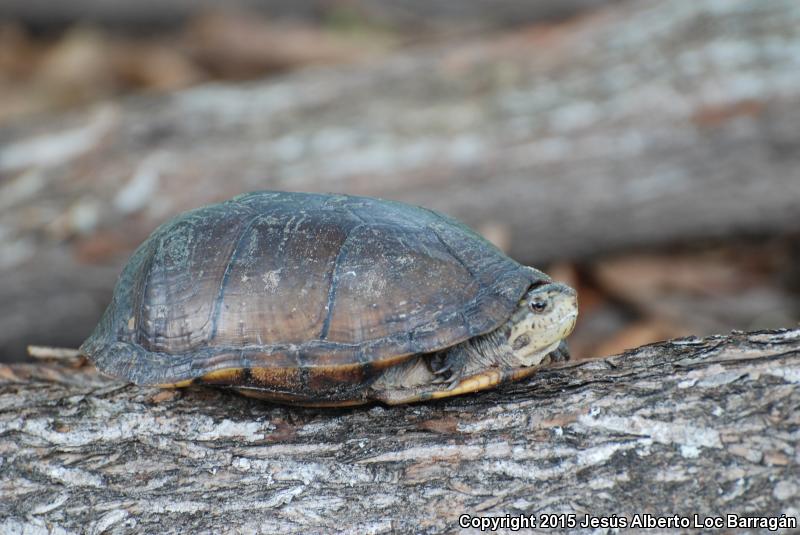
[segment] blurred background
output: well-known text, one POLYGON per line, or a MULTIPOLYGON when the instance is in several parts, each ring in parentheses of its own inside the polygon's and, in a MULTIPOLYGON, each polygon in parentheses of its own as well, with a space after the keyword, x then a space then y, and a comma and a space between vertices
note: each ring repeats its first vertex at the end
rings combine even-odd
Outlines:
POLYGON ((26 344, 77 347, 93 328, 110 297, 115 279, 131 251, 160 223, 184 210, 257 189, 340 192, 378 196, 424 205, 461 218, 521 262, 536 266, 579 289, 582 316, 570 344, 576 357, 605 355, 670 337, 796 326, 800 317, 800 5, 795 0, 695 2, 688 0, 439 0, 396 2, 385 0, 141 0, 132 3, 120 0, 0 0, 0 361, 24 360, 26 344))

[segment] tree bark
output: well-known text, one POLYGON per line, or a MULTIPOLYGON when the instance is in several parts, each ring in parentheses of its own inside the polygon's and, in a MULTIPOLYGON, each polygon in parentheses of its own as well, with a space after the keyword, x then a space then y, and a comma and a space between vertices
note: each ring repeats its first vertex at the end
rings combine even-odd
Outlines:
POLYGON ((0 366, 0 532, 121 532, 368 533, 444 533, 457 529, 460 514, 492 516, 561 513, 622 516, 641 514, 708 517, 729 514, 797 517, 800 494, 800 388, 800 329, 678 340, 647 346, 623 355, 546 370, 523 383, 502 386, 496 390, 428 404, 347 409, 311 409, 282 407, 216 390, 162 390, 125 385, 99 376, 91 367, 77 369, 63 363, 0 366))
POLYGON ((444 211, 492 234, 520 261, 537 265, 557 259, 578 258, 613 250, 743 234, 759 235, 800 231, 800 86, 796 50, 800 49, 800 4, 791 0, 744 0, 716 3, 673 1, 628 3, 562 26, 530 29, 465 45, 443 45, 404 52, 382 61, 346 67, 311 69, 271 81, 240 85, 211 85, 160 97, 138 98, 97 107, 83 113, 0 129, 0 246, 4 248, 0 301, 5 302, 0 323, 18 325, 12 315, 38 318, 16 330, 0 329, 0 346, 6 354, 19 354, 25 343, 76 345, 88 333, 105 297, 69 316, 49 302, 62 300, 77 287, 63 282, 79 279, 99 263, 109 267, 91 278, 106 297, 127 254, 158 224, 179 211, 255 189, 337 191, 394 198, 444 211), (13 298, 25 283, 47 297, 44 302, 13 298))

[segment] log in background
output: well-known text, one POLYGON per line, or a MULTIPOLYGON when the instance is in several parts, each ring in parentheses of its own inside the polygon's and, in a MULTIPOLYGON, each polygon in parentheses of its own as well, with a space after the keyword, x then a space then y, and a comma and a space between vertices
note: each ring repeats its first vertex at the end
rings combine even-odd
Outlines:
POLYGON ((125 30, 140 29, 151 30, 155 27, 178 25, 199 11, 229 9, 258 14, 280 21, 296 21, 333 22, 344 17, 363 23, 413 30, 431 28, 451 31, 455 28, 474 29, 525 24, 534 21, 561 19, 588 8, 619 0, 538 0, 531 2, 520 0, 461 0, 457 3, 446 0, 409 0, 402 2, 383 0, 230 0, 221 5, 213 0, 142 0, 135 2, 120 0, 74 0, 70 2, 50 2, 46 0, 0 0, 0 16, 21 21, 35 28, 50 28, 73 24, 77 21, 120 27, 125 30))
POLYGON ((244 533, 442 533, 455 531, 460 513, 489 516, 554 513, 688 515, 799 515, 800 491, 800 329, 680 340, 645 347, 623 355, 542 372, 523 383, 436 403, 390 407, 378 406, 338 410, 281 407, 215 390, 162 390, 126 385, 99 377, 91 367, 76 369, 54 364, 0 366, 0 532, 9 533, 239 532, 244 533))
MULTIPOLYGON (((211 85, 166 96, 142 97, 0 129, 0 303, 0 349, 18 357, 25 342, 77 344, 94 325, 126 254, 159 223, 177 211, 253 189, 332 190, 397 198, 443 210, 506 239, 517 259, 534 263, 710 237, 780 234, 800 229, 800 183, 798 159, 800 12, 797 2, 744 0, 711 3, 673 1, 624 3, 555 27, 530 28, 461 46, 437 44, 401 51, 387 61, 306 70, 277 79, 240 85, 211 85)), ((499 515, 525 512, 800 515, 799 412, 800 330, 682 340, 649 346, 624 355, 543 372, 524 383, 439 403, 333 410, 279 407, 213 390, 162 391, 117 383, 66 363, 0 366, 0 532, 31 533, 195 531, 405 533, 452 531, 459 513, 499 515)))
POLYGON ((613 250, 727 236, 778 234, 800 230, 800 142, 795 127, 800 120, 800 6, 792 0, 709 2, 674 1, 621 3, 556 27, 535 27, 458 46, 445 44, 413 48, 377 62, 307 70, 270 81, 236 85, 211 85, 157 97, 144 97, 93 107, 87 111, 0 129, 0 238, 5 266, 0 266, 0 349, 6 358, 21 358, 26 343, 76 346, 88 334, 108 300, 112 284, 128 253, 158 224, 179 211, 255 189, 334 191, 381 196, 421 204, 455 215, 478 229, 495 229, 517 259, 537 265, 559 258, 575 259, 613 250))

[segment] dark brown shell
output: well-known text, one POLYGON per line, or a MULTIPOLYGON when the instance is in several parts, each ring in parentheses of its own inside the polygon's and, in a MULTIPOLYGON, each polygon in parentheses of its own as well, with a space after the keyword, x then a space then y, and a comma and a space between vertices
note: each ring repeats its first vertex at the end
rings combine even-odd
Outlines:
POLYGON ((259 191, 183 214, 158 228, 135 252, 119 278, 112 301, 96 329, 80 348, 104 371, 139 384, 171 384, 230 369, 302 369, 322 371, 337 367, 344 370, 354 365, 380 367, 397 362, 409 355, 439 350, 499 327, 509 316, 529 285, 548 278, 545 274, 518 264, 465 226, 438 213, 410 205, 364 197, 259 191))

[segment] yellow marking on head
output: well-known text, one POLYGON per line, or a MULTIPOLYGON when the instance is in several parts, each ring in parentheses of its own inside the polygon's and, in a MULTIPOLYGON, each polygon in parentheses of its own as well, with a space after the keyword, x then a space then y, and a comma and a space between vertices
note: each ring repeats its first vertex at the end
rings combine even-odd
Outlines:
POLYGON ((507 323, 509 333, 507 343, 512 349, 517 363, 526 366, 534 366, 539 364, 542 358, 550 351, 549 347, 567 337, 573 330, 578 312, 577 296, 575 290, 563 284, 557 283, 549 283, 530 289, 520 301, 519 306, 507 323), (535 308, 535 304, 543 308, 535 308))

